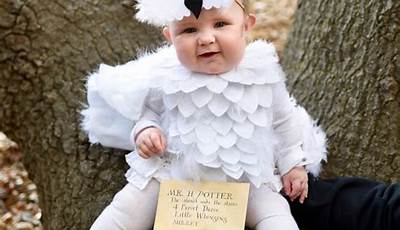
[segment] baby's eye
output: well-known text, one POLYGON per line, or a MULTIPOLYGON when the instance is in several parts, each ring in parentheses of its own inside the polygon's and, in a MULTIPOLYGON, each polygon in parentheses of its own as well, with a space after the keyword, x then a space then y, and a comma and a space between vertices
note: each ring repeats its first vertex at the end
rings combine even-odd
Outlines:
POLYGON ((227 23, 223 21, 219 21, 215 23, 214 26, 214 27, 218 28, 221 27, 225 27, 223 26, 227 25, 227 23))
POLYGON ((184 33, 193 33, 197 31, 196 28, 190 27, 191 28, 187 28, 182 31, 184 33))

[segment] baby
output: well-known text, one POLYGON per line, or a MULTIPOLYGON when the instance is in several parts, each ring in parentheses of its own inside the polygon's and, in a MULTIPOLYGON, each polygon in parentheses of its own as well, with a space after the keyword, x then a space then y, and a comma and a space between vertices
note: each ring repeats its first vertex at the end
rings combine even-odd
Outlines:
POLYGON ((243 0, 178 0, 170 1, 154 0, 143 0, 138 3, 137 16, 140 20, 164 27, 163 34, 172 45, 161 48, 156 52, 120 66, 113 67, 101 65, 99 71, 88 77, 88 108, 82 111, 84 118, 83 125, 89 136, 89 142, 133 151, 125 157, 130 168, 126 174, 128 183, 114 198, 97 219, 91 229, 151 229, 154 221, 159 185, 159 181, 170 179, 204 181, 230 181, 247 182, 251 183, 246 222, 247 226, 254 229, 298 229, 287 202, 280 193, 281 189, 291 200, 298 199, 302 204, 308 193, 307 171, 318 174, 321 160, 326 160, 325 149, 325 135, 313 122, 303 108, 295 105, 294 100, 290 98, 284 83, 285 79, 273 45, 262 41, 257 41, 246 45, 246 39, 256 20, 255 15, 247 13, 247 2, 243 0))

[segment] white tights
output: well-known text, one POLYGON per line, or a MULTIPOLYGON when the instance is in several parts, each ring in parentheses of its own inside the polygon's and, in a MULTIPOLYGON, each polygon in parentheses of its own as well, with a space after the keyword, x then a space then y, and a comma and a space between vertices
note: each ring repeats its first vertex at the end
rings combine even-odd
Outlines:
MULTIPOLYGON (((128 183, 124 188, 115 195, 111 203, 103 211, 90 228, 92 230, 147 230, 152 229, 155 217, 159 188, 159 182, 153 179, 144 190, 140 190, 133 185, 128 183)), ((251 187, 250 190, 246 221, 246 226, 256 230, 299 230, 291 214, 289 206, 286 200, 278 193, 274 192, 267 186, 262 186, 259 188, 251 187)))
POLYGON ((288 203, 284 197, 280 194, 271 190, 268 186, 262 185, 260 188, 250 187, 250 191, 247 210, 246 221, 246 225, 252 229, 259 230, 297 230, 299 229, 290 211, 290 207, 288 203))

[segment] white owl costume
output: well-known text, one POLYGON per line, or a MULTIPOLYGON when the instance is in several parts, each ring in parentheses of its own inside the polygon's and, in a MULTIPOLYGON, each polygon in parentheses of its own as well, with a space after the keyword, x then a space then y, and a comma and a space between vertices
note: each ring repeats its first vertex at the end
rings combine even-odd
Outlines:
MULTIPOLYGON (((325 134, 313 121, 302 107, 296 105, 294 100, 290 98, 284 83, 285 77, 273 46, 263 41, 257 41, 248 45, 243 58, 237 67, 223 74, 211 75, 191 72, 179 62, 173 46, 162 47, 154 53, 146 54, 134 61, 113 67, 102 64, 98 71, 89 76, 87 86, 88 107, 82 111, 84 129, 88 134, 90 143, 99 143, 104 146, 132 150, 125 158, 130 167, 126 175, 129 183, 118 193, 92 226, 91 230, 106 229, 146 229, 151 228, 155 210, 158 184, 153 180, 178 179, 222 181, 245 181, 251 183, 246 224, 257 229, 298 229, 285 199, 278 193, 282 187, 281 176, 290 171, 293 167, 302 165, 316 176, 319 172, 321 161, 326 160, 325 134), (167 137, 167 151, 161 156, 143 159, 135 151, 134 138, 137 133, 149 126, 159 127, 167 137)), ((164 4, 158 0, 139 0, 137 17, 141 20, 157 25, 164 25, 173 20, 179 20, 191 13, 198 16, 200 11, 189 4, 196 5, 208 9, 212 7, 221 8, 232 5, 233 0, 170 0, 169 9, 165 10, 164 4)))
POLYGON ((217 76, 191 72, 179 63, 173 47, 160 48, 156 53, 147 55, 126 64, 114 67, 101 65, 99 71, 89 76, 88 83, 88 99, 89 107, 82 112, 84 116, 83 124, 91 143, 100 143, 105 146, 130 150, 135 150, 131 132, 146 126, 156 126, 161 128, 167 137, 168 151, 162 156, 144 160, 134 151, 125 157, 131 169, 125 174, 128 180, 142 190, 152 177, 159 179, 182 179, 227 181, 232 180, 249 181, 257 187, 264 183, 269 183, 277 192, 282 188, 280 177, 296 165, 303 165, 314 174, 318 174, 321 160, 326 160, 325 135, 300 106, 296 106, 288 94, 284 84, 284 77, 273 45, 259 40, 248 45, 243 60, 234 70, 217 76))

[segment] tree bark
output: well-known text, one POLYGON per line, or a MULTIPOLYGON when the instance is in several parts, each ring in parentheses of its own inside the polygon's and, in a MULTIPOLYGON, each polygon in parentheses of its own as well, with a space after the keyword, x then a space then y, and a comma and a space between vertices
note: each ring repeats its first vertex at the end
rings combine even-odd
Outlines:
POLYGON ((99 63, 115 64, 124 63, 134 58, 139 48, 153 49, 161 40, 159 30, 140 24, 133 19, 134 11, 130 1, 98 0, 75 1, 47 0, 1 0, 0 5, 0 129, 20 144, 24 154, 24 162, 39 191, 40 205, 43 210, 43 224, 46 229, 88 229, 93 220, 110 200, 115 192, 125 183, 124 175, 125 169, 124 153, 88 145, 86 137, 80 130, 80 110, 86 100, 84 86, 85 76, 98 67, 99 63))
POLYGON ((329 140, 329 162, 326 168, 326 175, 330 176, 347 175, 357 175, 387 181, 398 182, 400 178, 400 21, 400 1, 391 1, 355 0, 353 1, 300 1, 295 20, 285 51, 283 64, 288 75, 288 81, 294 94, 301 103, 305 105, 314 117, 320 118, 320 122, 327 132, 329 140))

